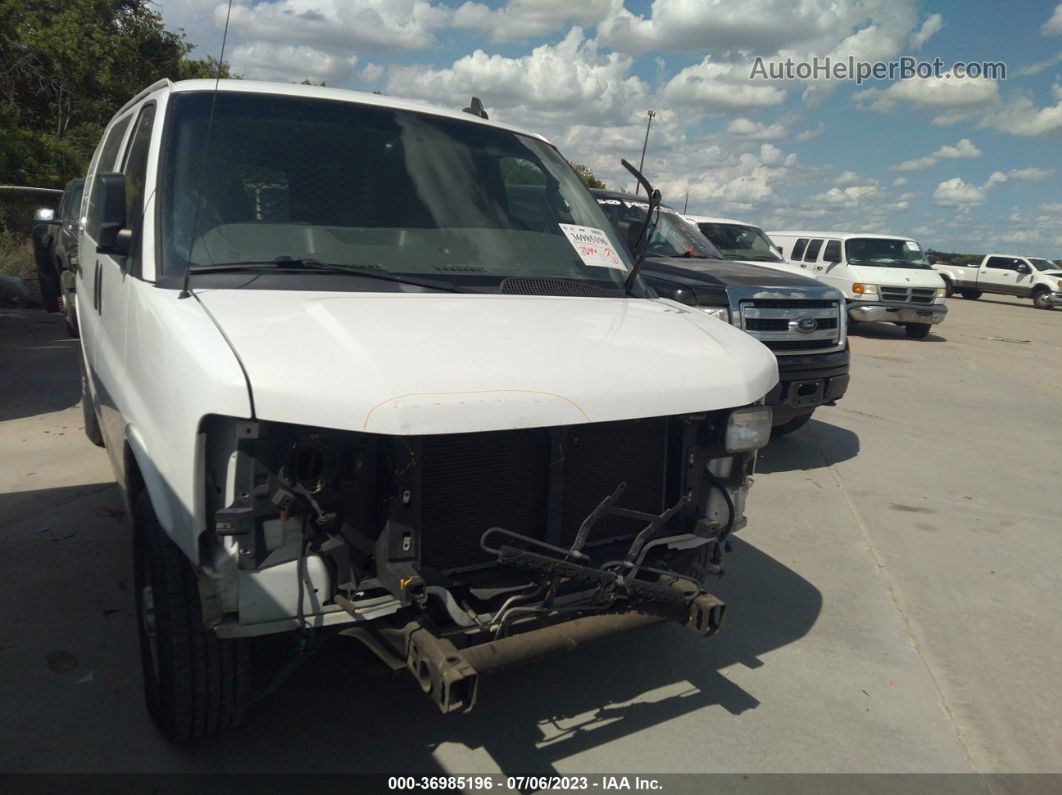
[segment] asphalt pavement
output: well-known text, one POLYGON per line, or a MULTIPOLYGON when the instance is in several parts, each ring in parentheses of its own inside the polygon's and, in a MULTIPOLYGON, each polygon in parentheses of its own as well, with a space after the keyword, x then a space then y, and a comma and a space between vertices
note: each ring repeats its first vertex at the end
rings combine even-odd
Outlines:
POLYGON ((535 665, 485 677, 472 715, 442 717, 407 675, 385 673, 357 643, 339 640, 316 654, 274 695, 252 708, 240 728, 191 749, 171 747, 156 733, 143 706, 133 606, 130 535, 106 455, 83 438, 76 342, 67 338, 60 318, 29 310, 0 310, 0 705, 0 772, 367 771, 395 774, 500 772, 511 774, 677 772, 1062 772, 1062 622, 1062 513, 1057 482, 1061 469, 1062 313, 1033 310, 1029 301, 951 299, 949 317, 926 341, 909 341, 898 327, 868 324, 852 334, 853 372, 849 394, 790 437, 777 439, 762 453, 748 507, 749 520, 716 591, 730 604, 725 633, 705 641, 674 625, 651 628, 535 665))

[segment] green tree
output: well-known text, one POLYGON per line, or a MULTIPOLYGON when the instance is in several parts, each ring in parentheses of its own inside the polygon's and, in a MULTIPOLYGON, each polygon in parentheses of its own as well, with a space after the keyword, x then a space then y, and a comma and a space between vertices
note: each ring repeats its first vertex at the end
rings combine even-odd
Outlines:
POLYGON ((83 174, 104 126, 118 109, 139 91, 161 78, 230 77, 228 66, 210 57, 198 61, 189 57, 193 48, 182 32, 165 30, 161 17, 148 0, 0 0, 0 114, 0 182, 60 188, 68 179, 83 174))
POLYGON ((588 188, 604 189, 608 187, 603 181, 597 178, 589 167, 583 164, 572 164, 579 177, 588 188))

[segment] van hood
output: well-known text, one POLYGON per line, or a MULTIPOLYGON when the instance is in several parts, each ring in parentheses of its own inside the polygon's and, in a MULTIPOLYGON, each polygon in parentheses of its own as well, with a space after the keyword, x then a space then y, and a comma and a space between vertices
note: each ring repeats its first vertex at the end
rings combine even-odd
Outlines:
POLYGON ((770 350, 740 330, 691 308, 667 300, 416 293, 328 293, 258 290, 197 290, 197 295, 233 348, 247 374, 257 419, 394 435, 443 434, 599 422, 686 413, 747 405, 763 397, 778 381, 776 361, 770 350))
MULTIPOLYGON (((856 281, 887 287, 938 288, 944 287, 943 279, 936 271, 931 269, 857 265, 849 265, 850 270, 857 276, 856 281)), ((830 275, 830 269, 826 268, 826 275, 830 275)))

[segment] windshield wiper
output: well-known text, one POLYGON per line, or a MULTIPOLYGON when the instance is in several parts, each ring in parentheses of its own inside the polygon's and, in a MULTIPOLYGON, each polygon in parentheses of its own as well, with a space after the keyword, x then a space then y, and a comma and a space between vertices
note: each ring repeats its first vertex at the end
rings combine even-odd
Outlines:
POLYGON ((322 262, 308 258, 295 258, 281 257, 273 260, 263 260, 241 261, 194 266, 189 268, 189 273, 206 273, 229 272, 244 270, 261 270, 288 271, 311 270, 322 272, 339 273, 360 277, 406 284, 455 293, 468 292, 448 283, 431 280, 414 279, 384 271, 373 270, 356 266, 322 262))
POLYGON ((646 190, 649 198, 645 224, 639 236, 635 247, 637 251, 635 261, 624 285, 624 293, 629 296, 635 280, 646 259, 652 235, 649 230, 654 210, 658 210, 662 198, 660 192, 652 186, 639 170, 624 159, 621 159, 621 165, 633 175, 646 190))

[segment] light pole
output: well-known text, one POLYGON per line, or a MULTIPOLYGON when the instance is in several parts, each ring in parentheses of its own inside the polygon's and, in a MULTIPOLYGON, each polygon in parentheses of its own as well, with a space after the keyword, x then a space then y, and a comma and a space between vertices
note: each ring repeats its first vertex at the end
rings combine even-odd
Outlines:
MULTIPOLYGON (((649 110, 645 137, 639 165, 639 172, 643 171, 646 148, 652 121, 656 114, 654 110, 649 110)), ((636 183, 635 194, 636 196, 640 188, 640 183, 636 183)))

